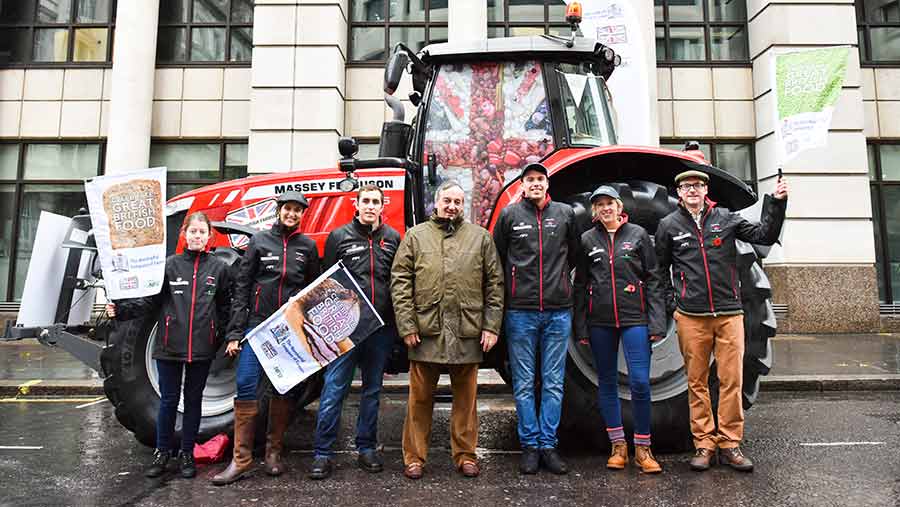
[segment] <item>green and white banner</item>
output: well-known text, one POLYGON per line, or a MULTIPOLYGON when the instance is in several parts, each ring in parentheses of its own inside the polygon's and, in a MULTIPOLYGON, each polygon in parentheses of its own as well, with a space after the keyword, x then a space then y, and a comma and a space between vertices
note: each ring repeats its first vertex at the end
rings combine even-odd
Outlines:
POLYGON ((825 146, 835 104, 839 98, 845 77, 850 47, 832 47, 777 54, 773 60, 772 70, 775 86, 775 127, 778 166, 781 166, 806 149, 825 146))

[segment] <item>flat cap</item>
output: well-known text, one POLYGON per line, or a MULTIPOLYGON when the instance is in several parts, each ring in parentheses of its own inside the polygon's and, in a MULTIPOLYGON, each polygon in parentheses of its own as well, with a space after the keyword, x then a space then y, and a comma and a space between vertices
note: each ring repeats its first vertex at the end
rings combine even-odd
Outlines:
POLYGON ((674 181, 677 186, 682 180, 689 178, 696 178, 708 183, 709 179, 709 174, 696 170, 689 170, 680 173, 676 175, 674 181))

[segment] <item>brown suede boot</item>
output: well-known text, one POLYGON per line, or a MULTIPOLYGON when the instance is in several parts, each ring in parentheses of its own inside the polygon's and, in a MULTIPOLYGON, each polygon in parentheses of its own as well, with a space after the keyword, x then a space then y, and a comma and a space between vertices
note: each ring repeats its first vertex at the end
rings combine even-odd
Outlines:
POLYGON ((618 470, 624 469, 628 461, 628 451, 627 444, 623 441, 621 442, 614 442, 612 445, 612 451, 607 463, 607 468, 618 470))
POLYGON ((661 467, 652 454, 649 446, 637 445, 635 447, 635 457, 634 461, 636 465, 640 467, 644 473, 658 473, 662 471, 661 467))
POLYGON ((283 441, 285 432, 289 423, 294 407, 293 399, 279 396, 273 396, 270 400, 269 407, 267 437, 264 469, 267 474, 271 476, 280 476, 284 471, 284 467, 281 461, 281 454, 283 447, 283 441))
POLYGON ((252 451, 254 440, 255 419, 258 411, 256 400, 235 400, 234 405, 235 420, 234 427, 234 444, 233 459, 226 469, 212 478, 212 484, 219 486, 229 484, 238 480, 253 469, 252 451))

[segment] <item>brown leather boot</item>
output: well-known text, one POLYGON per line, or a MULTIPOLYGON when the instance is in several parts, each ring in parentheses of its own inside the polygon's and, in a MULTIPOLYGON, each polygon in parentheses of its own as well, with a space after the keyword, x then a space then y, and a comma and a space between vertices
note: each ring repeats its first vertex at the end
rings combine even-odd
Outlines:
POLYGON ((634 461, 637 466, 639 466, 644 473, 658 473, 662 471, 661 467, 652 454, 649 446, 637 445, 635 447, 635 457, 634 461))
POLYGON ((614 442, 612 445, 612 449, 611 454, 607 462, 607 468, 617 470, 624 469, 628 461, 628 450, 626 442, 614 442))
POLYGON ((212 484, 219 486, 229 484, 238 480, 253 469, 252 451, 254 440, 255 419, 258 411, 256 400, 235 400, 234 405, 235 420, 234 427, 234 444, 233 459, 227 468, 212 478, 212 484))
POLYGON ((283 447, 283 441, 285 432, 289 423, 294 407, 293 399, 287 397, 273 396, 270 401, 269 405, 267 437, 264 469, 267 474, 271 476, 280 476, 284 471, 284 466, 281 460, 281 454, 283 447))
POLYGON ((727 465, 738 471, 749 472, 753 472, 754 465, 752 461, 744 455, 739 447, 732 448, 719 448, 719 464, 727 465))

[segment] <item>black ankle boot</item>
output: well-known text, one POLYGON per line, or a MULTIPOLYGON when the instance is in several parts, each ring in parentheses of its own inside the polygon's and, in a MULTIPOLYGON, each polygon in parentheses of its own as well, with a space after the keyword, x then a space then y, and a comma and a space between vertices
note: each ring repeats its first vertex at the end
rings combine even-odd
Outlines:
POLYGON ((149 468, 145 471, 145 476, 149 478, 156 478, 161 476, 165 471, 171 455, 170 451, 164 450, 156 449, 154 453, 154 458, 149 468))
POLYGON ((182 478, 192 478, 196 476, 196 466, 192 452, 181 451, 179 458, 180 471, 182 478))

